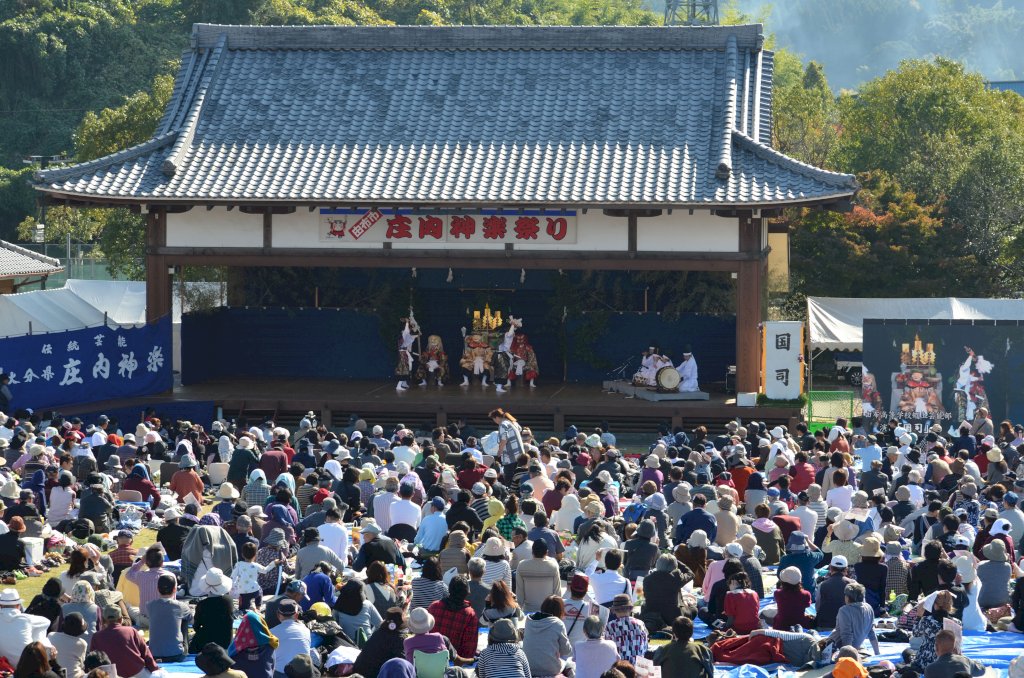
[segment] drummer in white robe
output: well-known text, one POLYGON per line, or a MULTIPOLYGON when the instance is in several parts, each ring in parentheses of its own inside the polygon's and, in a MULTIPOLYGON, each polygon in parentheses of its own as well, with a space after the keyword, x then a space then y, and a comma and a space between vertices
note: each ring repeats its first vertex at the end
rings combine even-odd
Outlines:
POLYGON ((678 388, 679 392, 695 392, 699 391, 698 378, 698 368, 695 360, 691 352, 683 352, 683 360, 676 368, 680 376, 681 381, 678 388))

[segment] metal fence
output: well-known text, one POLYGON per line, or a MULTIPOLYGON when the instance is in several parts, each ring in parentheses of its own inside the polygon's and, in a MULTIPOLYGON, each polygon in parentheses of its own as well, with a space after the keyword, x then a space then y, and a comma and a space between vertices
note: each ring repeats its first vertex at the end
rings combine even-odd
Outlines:
POLYGON ((825 391, 818 390, 807 392, 807 416, 809 428, 816 430, 826 425, 833 425, 838 417, 844 417, 849 420, 853 417, 856 392, 847 390, 825 391))
MULTIPOLYGON (((70 252, 67 244, 59 243, 19 243, 20 246, 43 255, 60 261, 65 270, 61 273, 49 276, 46 285, 47 289, 61 288, 68 279, 103 280, 112 280, 116 278, 110 274, 105 257, 95 244, 81 244, 71 243, 70 252)), ((39 285, 24 286, 20 291, 29 291, 33 289, 39 289, 39 285)))

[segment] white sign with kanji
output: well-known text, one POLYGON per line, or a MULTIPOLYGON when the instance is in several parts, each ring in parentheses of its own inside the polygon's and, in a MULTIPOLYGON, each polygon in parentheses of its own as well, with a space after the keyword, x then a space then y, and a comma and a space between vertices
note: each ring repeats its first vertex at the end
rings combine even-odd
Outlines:
POLYGON ((801 395, 803 384, 803 323, 798 321, 772 321, 764 323, 764 340, 765 366, 763 378, 764 392, 768 398, 776 400, 795 400, 801 395))
POLYGON ((527 245, 573 244, 577 242, 577 211, 528 210, 511 212, 494 210, 469 213, 434 212, 404 209, 382 209, 360 210, 323 208, 319 210, 320 241, 357 247, 387 242, 398 243, 469 243, 482 246, 527 245))

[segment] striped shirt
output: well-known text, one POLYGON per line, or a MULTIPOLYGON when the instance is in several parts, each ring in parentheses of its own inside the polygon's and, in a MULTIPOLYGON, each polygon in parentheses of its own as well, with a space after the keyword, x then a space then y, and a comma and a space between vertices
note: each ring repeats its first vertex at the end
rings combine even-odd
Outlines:
POLYGON ((144 561, 140 560, 125 572, 125 576, 139 588, 139 608, 143 615, 148 608, 148 602, 160 598, 157 588, 157 582, 160 576, 166 574, 171 574, 169 571, 162 568, 158 568, 154 570, 141 570, 144 561))
POLYGON ((412 597, 409 609, 414 609, 418 607, 428 608, 433 602, 440 600, 448 595, 448 590, 443 581, 436 581, 421 577, 413 579, 412 586, 412 597))
POLYGON ((614 641, 620 658, 634 664, 638 657, 643 657, 648 648, 648 634, 644 624, 632 616, 611 618, 607 623, 605 636, 610 640, 614 641))
POLYGON ((300 514, 304 515, 308 507, 310 506, 312 497, 316 492, 318 488, 308 483, 296 489, 295 495, 301 510, 300 514))
POLYGON ((475 669, 477 678, 531 678, 531 673, 526 655, 517 643, 494 643, 481 652, 475 669))
POLYGON ((397 494, 390 492, 385 492, 374 497, 372 504, 373 516, 381 530, 386 534, 391 526, 390 508, 392 504, 398 500, 397 494))
POLYGON ((496 581, 503 580, 508 586, 510 590, 512 586, 512 571, 509 562, 506 560, 495 561, 485 560, 485 570, 480 582, 489 588, 496 581))

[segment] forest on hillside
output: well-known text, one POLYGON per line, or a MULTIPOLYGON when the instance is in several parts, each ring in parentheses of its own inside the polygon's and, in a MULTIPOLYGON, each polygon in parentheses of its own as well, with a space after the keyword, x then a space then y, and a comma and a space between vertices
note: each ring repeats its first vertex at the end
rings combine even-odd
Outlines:
MULTIPOLYGON (((958 0, 786 0, 787 12, 803 12, 801 21, 816 25, 821 55, 795 39, 797 22, 750 0, 724 4, 723 21, 736 24, 766 16, 770 47, 776 51, 773 144, 783 152, 820 167, 857 174, 863 187, 849 213, 794 210, 785 216, 791 230, 792 292, 782 305, 799 316, 803 296, 1020 296, 1024 289, 1024 97, 987 88, 986 78, 1021 75, 1021 58, 996 30, 1021 25, 1020 13, 999 3, 958 0), (880 66, 863 52, 847 60, 834 56, 853 47, 822 38, 838 25, 844 32, 854 25, 881 40, 897 29, 885 24, 888 12, 928 5, 982 18, 962 25, 960 44, 947 36, 943 44, 963 46, 936 57, 921 40, 903 35, 915 49, 885 53, 919 57, 880 66), (997 70, 982 70, 979 41, 964 36, 990 30, 988 52, 1007 62, 997 70), (858 92, 835 94, 855 81, 858 92)), ((0 10, 0 239, 28 238, 39 214, 22 156, 64 154, 77 161, 89 160, 149 139, 170 95, 174 70, 194 22, 282 24, 324 23, 345 24, 660 24, 662 15, 635 0, 5 0, 0 10)), ((97 243, 118 276, 140 276, 141 219, 125 210, 55 208, 46 215, 46 239, 57 242, 69 232, 78 240, 97 243)), ((700 294, 703 312, 731 309, 733 294, 728 281, 710 286, 700 294)), ((692 303, 692 288, 672 293, 673 285, 693 286, 694 281, 658 280, 670 305, 692 303)), ((936 31, 934 17, 920 30, 936 31)))

